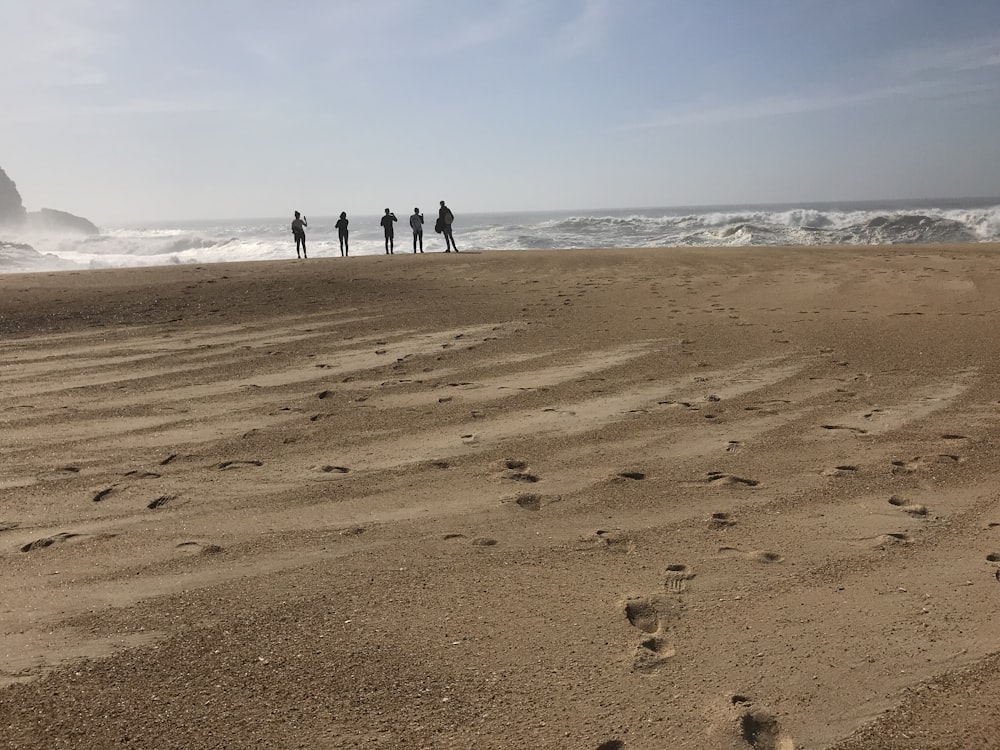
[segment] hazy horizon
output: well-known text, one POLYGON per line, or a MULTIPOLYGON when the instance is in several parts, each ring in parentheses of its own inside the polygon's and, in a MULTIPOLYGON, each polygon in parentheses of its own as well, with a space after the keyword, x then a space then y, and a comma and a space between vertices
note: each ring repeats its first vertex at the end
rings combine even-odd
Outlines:
MULTIPOLYGON (((954 206, 975 207, 1000 206, 1000 195, 994 196, 963 196, 952 198, 924 198, 920 199, 892 198, 862 200, 784 201, 761 203, 714 204, 661 206, 577 207, 550 209, 463 211, 461 216, 491 217, 573 215, 603 216, 629 212, 704 213, 710 211, 813 209, 828 209, 834 207, 845 207, 893 210, 917 210, 935 208, 947 209, 954 206)), ((145 225, 177 226, 186 223, 199 223, 278 222, 284 225, 290 221, 292 208, 288 215, 271 214, 256 216, 195 216, 148 219, 132 219, 105 223, 109 226, 134 227, 145 225)), ((317 219, 337 219, 340 210, 331 211, 301 211, 305 216, 317 219)), ((373 218, 378 222, 384 208, 350 213, 349 218, 373 218)), ((391 208, 401 222, 412 213, 412 205, 399 209, 391 208)), ((437 215, 437 203, 429 208, 419 207, 424 216, 437 215)))
POLYGON ((666 206, 682 207, 933 200, 1000 194, 1000 5, 992 0, 966 0, 958 7, 927 0, 846 0, 838 4, 776 0, 710 0, 696 4, 663 0, 340 0, 295 0, 277 7, 262 0, 195 2, 183 0, 50 0, 0 5, 0 40, 9 62, 0 77, 0 164, 17 184, 28 209, 57 208, 106 224, 289 215, 292 210, 369 214, 386 206, 435 208, 442 198, 458 212, 594 211, 666 206))

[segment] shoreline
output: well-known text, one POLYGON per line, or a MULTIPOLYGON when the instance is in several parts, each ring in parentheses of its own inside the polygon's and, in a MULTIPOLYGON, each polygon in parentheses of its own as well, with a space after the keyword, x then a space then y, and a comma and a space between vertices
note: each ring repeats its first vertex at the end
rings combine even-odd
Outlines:
POLYGON ((442 261, 388 257, 235 262, 0 275, 0 420, 5 448, 0 509, 1 598, 14 604, 0 612, 0 723, 12 748, 129 741, 145 747, 351 746, 748 747, 767 734, 773 747, 897 748, 946 746, 951 737, 988 747, 1000 715, 989 699, 998 684, 1000 510, 994 446, 1000 435, 1000 374, 994 334, 1000 318, 1000 243, 956 245, 752 247, 460 252, 442 261))

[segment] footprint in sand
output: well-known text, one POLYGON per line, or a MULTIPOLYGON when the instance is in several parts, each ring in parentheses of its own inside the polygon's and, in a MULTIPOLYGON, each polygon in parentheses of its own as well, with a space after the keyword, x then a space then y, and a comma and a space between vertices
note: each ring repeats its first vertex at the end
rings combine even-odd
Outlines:
POLYGON ((721 472, 714 471, 707 473, 706 478, 701 483, 715 486, 719 485, 740 486, 755 487, 759 485, 759 481, 721 472))
POLYGON ((115 487, 113 486, 101 490, 96 493, 92 498, 92 502, 98 503, 102 501, 109 495, 114 491, 115 487))
POLYGON ((618 473, 615 478, 617 480, 627 480, 640 481, 645 479, 647 475, 643 472, 635 471, 624 471, 618 473))
POLYGON ((721 529, 730 527, 735 525, 736 523, 731 514, 727 512, 715 512, 710 515, 708 522, 711 529, 721 529))
POLYGON ((633 671, 645 673, 654 671, 662 666, 664 662, 676 655, 676 648, 670 645, 669 641, 661 636, 651 636, 642 640, 636 647, 633 660, 633 671))
POLYGON ((657 401, 658 405, 675 407, 693 411, 698 411, 699 407, 690 402, 684 401, 667 400, 657 401))
POLYGON ((779 563, 784 560, 783 556, 779 553, 773 551, 761 550, 746 551, 736 547, 730 546, 723 546, 718 548, 719 554, 727 554, 741 556, 763 563, 779 563))
POLYGON ((634 537, 620 530, 610 530, 598 529, 592 536, 584 537, 576 548, 580 550, 588 550, 599 549, 622 554, 632 553, 636 547, 634 537))
POLYGON ((81 540, 88 535, 66 532, 62 532, 51 536, 35 540, 20 547, 20 552, 29 552, 46 548, 55 544, 60 544, 72 540, 81 540))
POLYGON ((176 500, 176 496, 172 495, 161 495, 147 504, 146 508, 152 510, 164 507, 176 500))
POLYGON ((822 476, 831 477, 845 477, 852 476, 858 472, 858 467, 854 465, 841 465, 826 469, 821 472, 822 476))
POLYGON ((505 478, 513 481, 517 481, 529 483, 535 483, 539 481, 539 477, 536 475, 529 472, 514 471, 505 473, 505 478))
POLYGON ((631 625, 648 634, 656 633, 660 628, 660 618, 655 604, 650 600, 644 597, 628 598, 624 603, 624 614, 631 625))
POLYGON ((160 474, 153 472, 137 470, 133 470, 125 473, 123 476, 136 480, 143 479, 161 478, 160 474))
POLYGON ((751 709, 742 714, 739 719, 739 729, 743 740, 754 750, 794 750, 794 743, 783 730, 778 719, 766 711, 751 709))
POLYGON ((633 672, 651 672, 658 668, 667 660, 676 655, 676 651, 667 635, 668 615, 674 615, 668 603, 644 597, 634 597, 624 600, 623 609, 626 618, 631 625, 646 634, 636 647, 633 657, 633 672))
POLYGON ((539 511, 542 505, 542 496, 537 494, 529 493, 518 493, 520 494, 503 501, 506 503, 511 503, 522 509, 532 511, 539 511))
POLYGON ((912 516, 923 517, 927 516, 928 510, 926 506, 921 504, 912 504, 898 496, 894 495, 889 498, 888 503, 893 506, 912 516))
POLYGON ((218 554, 224 551, 224 547, 214 544, 210 544, 194 541, 188 541, 179 543, 175 545, 176 549, 187 554, 196 555, 205 555, 218 554))
POLYGON ((596 750, 624 750, 625 744, 623 741, 615 739, 606 741, 597 746, 596 750))
POLYGON ((54 480, 70 478, 80 475, 80 468, 73 466, 66 466, 50 470, 37 476, 37 480, 54 480))
POLYGON ((836 432, 841 431, 848 432, 855 435, 864 435, 868 434, 868 430, 852 426, 835 424, 823 424, 825 425, 820 425, 821 429, 836 432))
POLYGON ((932 469, 936 466, 952 466, 961 463, 964 459, 958 455, 952 454, 935 454, 937 455, 920 456, 916 457, 909 461, 905 461, 897 460, 892 462, 893 469, 891 471, 895 474, 909 474, 932 469))
POLYGON ((495 546, 499 543, 496 539, 488 537, 477 537, 472 540, 471 543, 473 546, 486 547, 490 547, 495 546))
POLYGON ((314 466, 314 470, 322 473, 333 474, 344 474, 349 473, 350 469, 342 466, 324 465, 314 466))
POLYGON ((914 539, 909 533, 903 532, 888 532, 888 533, 877 535, 874 540, 877 546, 882 546, 905 545, 913 543, 914 539))
POLYGON ((738 748, 747 748, 751 750, 795 750, 794 742, 782 726, 777 717, 765 710, 755 707, 747 697, 738 694, 730 697, 718 710, 719 715, 710 728, 708 737, 713 747, 738 748))
POLYGON ((263 462, 256 460, 232 460, 221 462, 215 466, 220 470, 229 470, 263 466, 263 462))
POLYGON ((0 520, 0 532, 10 531, 19 527, 21 523, 12 521, 4 521, 0 520))
POLYGON ((686 591, 688 583, 695 575, 693 571, 686 565, 682 564, 670 564, 667 565, 664 583, 665 588, 672 593, 681 593, 686 591))

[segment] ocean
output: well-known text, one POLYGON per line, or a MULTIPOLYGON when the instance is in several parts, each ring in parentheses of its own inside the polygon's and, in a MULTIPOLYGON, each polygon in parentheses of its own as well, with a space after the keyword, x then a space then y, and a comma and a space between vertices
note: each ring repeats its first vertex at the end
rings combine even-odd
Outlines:
MULTIPOLYGON (((515 213, 462 214, 460 201, 456 206, 455 239, 461 251, 684 246, 788 246, 838 244, 869 245, 908 243, 1000 242, 1000 198, 988 199, 693 207, 515 213)), ((288 218, 160 222, 101 227, 100 236, 9 236, 0 231, 0 273, 285 259, 296 257, 288 218)), ((384 254, 379 214, 349 216, 351 256, 384 254)), ((309 216, 308 247, 311 258, 340 256, 334 216, 309 216)), ((396 253, 413 252, 407 210, 397 211, 396 253)), ((443 252, 444 239, 433 231, 436 211, 427 211, 424 240, 425 252, 443 252)))

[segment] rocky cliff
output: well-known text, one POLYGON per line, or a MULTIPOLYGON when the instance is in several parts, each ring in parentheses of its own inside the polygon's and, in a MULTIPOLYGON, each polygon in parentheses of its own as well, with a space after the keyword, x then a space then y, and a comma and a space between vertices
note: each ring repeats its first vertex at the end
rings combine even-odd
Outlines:
POLYGON ((27 212, 23 204, 21 196, 15 184, 0 166, 0 230, 5 229, 20 232, 43 234, 99 234, 98 228, 88 220, 63 211, 43 208, 39 211, 27 212))
POLYGON ((30 231, 46 234, 71 233, 93 235, 99 234, 99 229, 93 223, 86 219, 67 212, 44 208, 37 212, 28 212, 27 217, 27 226, 30 231))
POLYGON ((23 205, 21 196, 17 189, 16 185, 0 166, 0 225, 21 224, 26 216, 26 211, 23 205))

